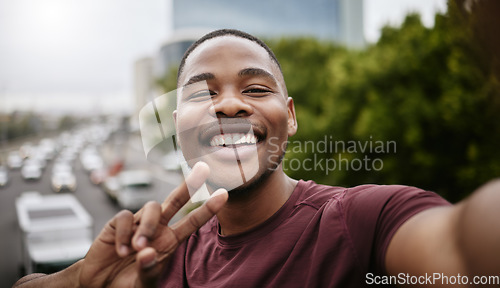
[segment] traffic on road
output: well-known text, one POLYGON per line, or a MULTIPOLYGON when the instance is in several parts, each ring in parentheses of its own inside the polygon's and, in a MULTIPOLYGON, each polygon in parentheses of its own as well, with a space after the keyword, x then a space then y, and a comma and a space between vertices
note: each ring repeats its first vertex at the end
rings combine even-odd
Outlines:
POLYGON ((108 220, 122 209, 137 210, 146 202, 151 200, 162 201, 174 187, 182 181, 182 174, 176 163, 165 163, 165 157, 159 157, 159 163, 154 163, 147 160, 141 147, 140 136, 133 132, 125 134, 114 126, 101 124, 86 126, 51 137, 45 137, 24 142, 18 147, 10 147, 0 163, 0 228, 3 235, 0 239, 1 254, 0 263, 0 287, 9 287, 20 277, 27 273, 38 272, 54 272, 80 259, 108 220))

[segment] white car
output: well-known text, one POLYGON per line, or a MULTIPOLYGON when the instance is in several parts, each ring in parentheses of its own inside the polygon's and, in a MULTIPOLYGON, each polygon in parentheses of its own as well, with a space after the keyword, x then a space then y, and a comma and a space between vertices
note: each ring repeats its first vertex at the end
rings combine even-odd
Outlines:
POLYGON ((53 174, 61 172, 72 172, 73 170, 72 166, 71 166, 70 162, 67 162, 59 160, 55 162, 52 168, 52 172, 53 174))
POLYGON ((0 187, 3 187, 7 185, 9 179, 8 178, 8 171, 6 167, 4 166, 0 166, 0 187))
POLYGON ((127 170, 119 173, 117 177, 119 186, 116 197, 119 206, 125 209, 136 210, 140 209, 145 203, 151 200, 156 200, 156 192, 152 189, 153 179, 151 173, 146 170, 127 170))
POLYGON ((101 185, 104 191, 114 203, 115 202, 117 201, 118 190, 120 189, 120 184, 118 178, 115 176, 108 176, 102 181, 101 185))
POLYGON ((21 169, 21 173, 22 177, 26 180, 39 180, 42 174, 42 168, 38 162, 39 161, 34 161, 30 159, 27 159, 23 165, 21 169))
POLYGON ((34 148, 32 151, 31 156, 30 158, 24 160, 27 161, 34 161, 38 162, 38 163, 42 169, 46 169, 45 168, 47 165, 47 161, 44 154, 40 152, 38 148, 34 148))
POLYGON ((72 171, 66 170, 67 171, 61 170, 52 173, 51 182, 52 189, 56 192, 67 191, 75 192, 77 186, 76 179, 76 178, 72 171))
POLYGON ((22 167, 23 161, 19 152, 15 151, 12 151, 8 154, 7 159, 7 166, 11 169, 18 169, 22 167))
POLYGON ((43 156, 45 160, 52 160, 56 154, 57 150, 56 143, 54 140, 47 138, 43 138, 40 142, 38 146, 39 153, 43 156))
POLYGON ((16 209, 19 226, 21 231, 23 254, 23 264, 26 274, 37 273, 52 273, 60 270, 70 265, 85 256, 93 241, 93 221, 91 217, 73 194, 60 194, 42 195, 37 192, 24 192, 16 201, 16 209))
POLYGON ((87 153, 82 153, 80 157, 81 163, 83 167, 87 172, 91 172, 92 170, 101 169, 104 167, 104 163, 101 157, 96 153, 95 153, 85 152, 87 153))

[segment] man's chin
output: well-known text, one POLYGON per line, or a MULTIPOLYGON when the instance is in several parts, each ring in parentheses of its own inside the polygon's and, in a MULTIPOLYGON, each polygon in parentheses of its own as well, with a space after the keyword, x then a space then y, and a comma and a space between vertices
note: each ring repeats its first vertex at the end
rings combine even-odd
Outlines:
POLYGON ((207 184, 213 192, 214 191, 220 188, 225 188, 228 192, 229 198, 228 200, 229 202, 247 198, 254 194, 254 191, 258 190, 261 185, 265 182, 274 171, 270 169, 265 169, 263 172, 259 171, 255 176, 250 179, 239 185, 235 185, 235 183, 228 183, 226 178, 226 181, 214 181, 208 180, 207 184))

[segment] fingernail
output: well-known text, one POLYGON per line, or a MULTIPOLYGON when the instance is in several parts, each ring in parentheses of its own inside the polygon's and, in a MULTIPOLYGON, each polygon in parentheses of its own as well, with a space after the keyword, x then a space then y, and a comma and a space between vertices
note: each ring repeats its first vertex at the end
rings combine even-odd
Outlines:
POLYGON ((192 170, 192 172, 188 175, 186 179, 186 183, 189 187, 197 190, 204 182, 208 177, 210 173, 210 169, 208 165, 204 162, 200 162, 202 161, 196 163, 192 170))
POLYGON ((227 194, 227 191, 225 189, 221 188, 217 190, 209 197, 212 198, 218 196, 218 195, 227 194))
POLYGON ((148 269, 152 267, 156 264, 156 259, 153 259, 153 260, 147 263, 142 263, 142 268, 144 269, 148 269))
POLYGON ((136 241, 138 247, 141 248, 142 248, 146 247, 147 243, 147 241, 146 237, 142 236, 140 236, 137 241, 137 243, 136 241))
POLYGON ((126 256, 128 253, 128 247, 125 245, 121 245, 119 249, 119 254, 120 252, 121 256, 126 256))

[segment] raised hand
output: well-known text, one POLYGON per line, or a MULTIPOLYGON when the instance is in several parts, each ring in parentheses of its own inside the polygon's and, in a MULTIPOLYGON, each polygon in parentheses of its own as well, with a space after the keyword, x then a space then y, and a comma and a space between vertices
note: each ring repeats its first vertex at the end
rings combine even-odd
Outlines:
POLYGON ((179 244, 211 218, 227 201, 227 191, 222 189, 218 190, 200 207, 190 213, 172 226, 167 226, 170 220, 189 199, 189 190, 199 188, 209 175, 209 167, 201 162, 196 164, 184 183, 176 188, 161 205, 156 202, 149 202, 139 211, 135 215, 125 210, 120 212, 107 223, 91 247, 84 260, 80 261, 79 284, 83 287, 156 287, 162 268, 179 244))

